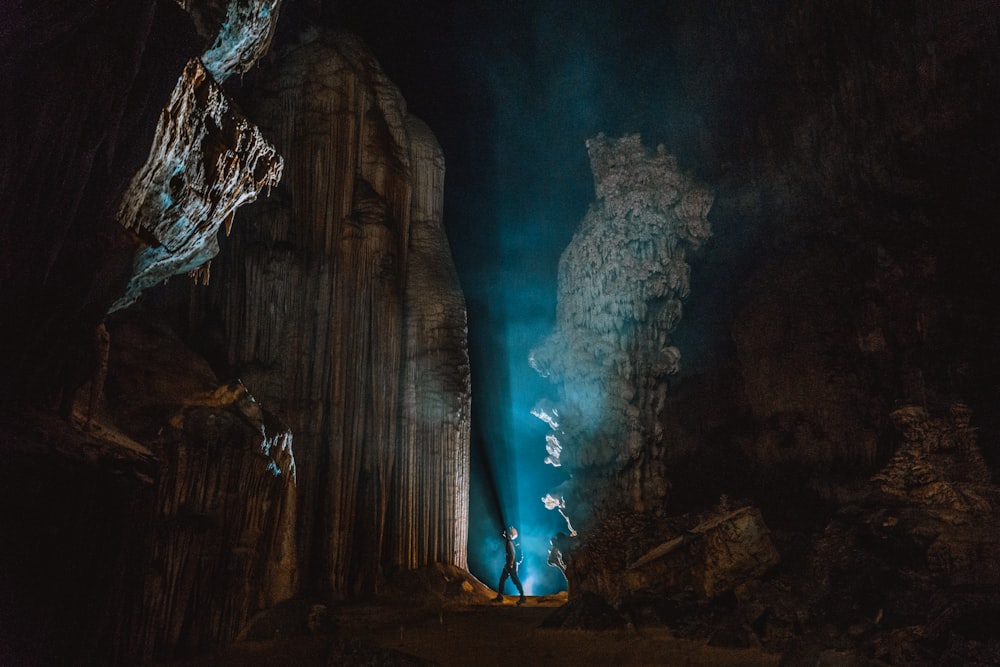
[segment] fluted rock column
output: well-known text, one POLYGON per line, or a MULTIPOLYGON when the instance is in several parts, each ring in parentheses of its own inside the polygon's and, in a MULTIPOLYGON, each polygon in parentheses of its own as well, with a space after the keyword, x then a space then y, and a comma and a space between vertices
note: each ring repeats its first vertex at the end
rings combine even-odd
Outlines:
MULTIPOLYGON (((271 197, 242 213, 229 247, 216 262, 212 304, 228 336, 228 362, 258 398, 281 414, 295 432, 299 487, 299 557, 306 587, 340 597, 374 591, 381 571, 431 556, 460 563, 464 546, 459 535, 430 537, 432 529, 454 530, 439 522, 462 515, 464 505, 444 511, 436 502, 465 503, 467 478, 457 473, 448 478, 462 490, 441 493, 446 466, 467 466, 466 404, 450 395, 441 397, 443 408, 426 408, 421 419, 449 419, 455 429, 403 435, 403 424, 418 418, 412 402, 401 412, 406 349, 418 356, 435 344, 410 339, 440 320, 446 331, 465 314, 453 280, 410 282, 408 269, 433 272, 426 263, 451 264, 440 243, 440 200, 444 169, 439 149, 426 130, 407 117, 405 101, 362 42, 351 35, 312 33, 277 57, 274 67, 264 70, 245 108, 262 126, 286 159, 284 180, 271 197), (438 252, 430 256, 422 238, 437 235, 438 252), (425 514, 422 524, 410 525, 410 510, 425 514), (422 259, 410 264, 411 229, 416 224, 412 249, 422 259), (405 510, 398 499, 407 497, 414 503, 405 510), (417 553, 416 542, 435 544, 417 553), (406 442, 425 449, 414 453, 406 442)), ((447 344, 457 346, 458 361, 448 360, 453 369, 468 363, 463 337, 454 335, 447 344)), ((429 351, 413 369, 419 375, 441 362, 429 351)), ((469 386, 458 381, 454 395, 466 398, 469 386)), ((420 385, 421 398, 432 396, 420 385)))
POLYGON ((410 137, 414 184, 407 279, 406 349, 402 428, 390 525, 397 567, 410 568, 441 562, 467 568, 469 464, 471 381, 467 344, 466 306, 441 222, 443 215, 444 157, 436 139, 424 123, 410 115, 407 124, 410 137))
POLYGON ((143 607, 138 630, 132 632, 131 641, 142 643, 141 653, 170 656, 176 651, 201 650, 235 638, 255 612, 291 596, 295 575, 289 538, 295 515, 295 467, 291 433, 277 419, 263 411, 241 383, 235 382, 189 398, 163 429, 153 446, 164 460, 158 483, 157 513, 149 538, 149 563, 143 587, 143 607))

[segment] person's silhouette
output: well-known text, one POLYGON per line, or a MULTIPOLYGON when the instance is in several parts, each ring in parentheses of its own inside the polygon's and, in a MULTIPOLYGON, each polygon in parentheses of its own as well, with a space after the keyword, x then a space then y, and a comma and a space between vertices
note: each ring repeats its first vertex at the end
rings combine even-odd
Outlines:
POLYGON ((505 539, 505 564, 499 582, 497 595, 492 601, 502 602, 504 598, 504 588, 508 576, 514 584, 520 594, 518 605, 524 604, 526 600, 521 582, 518 575, 518 567, 524 558, 518 538, 518 532, 514 526, 509 526, 506 530, 501 532, 501 536, 505 539))

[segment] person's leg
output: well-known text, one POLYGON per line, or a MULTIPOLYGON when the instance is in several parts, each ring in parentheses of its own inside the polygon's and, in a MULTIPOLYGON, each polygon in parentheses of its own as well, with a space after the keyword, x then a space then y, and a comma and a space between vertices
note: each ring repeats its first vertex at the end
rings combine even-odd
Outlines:
POLYGON ((518 604, 522 604, 525 600, 525 596, 524 591, 517 572, 517 568, 516 567, 511 570, 510 577, 516 587, 520 595, 520 600, 519 598, 518 604))
POLYGON ((497 590, 498 591, 496 597, 492 600, 497 601, 503 601, 503 593, 506 581, 510 573, 508 568, 504 567, 499 582, 497 590))

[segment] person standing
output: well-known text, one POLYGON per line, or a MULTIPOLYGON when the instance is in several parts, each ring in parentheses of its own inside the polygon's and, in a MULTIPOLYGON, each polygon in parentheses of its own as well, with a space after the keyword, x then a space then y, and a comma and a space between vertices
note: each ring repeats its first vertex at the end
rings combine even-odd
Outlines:
POLYGON ((493 602, 502 602, 504 598, 504 589, 508 576, 517 589, 520 595, 517 605, 525 604, 526 599, 522 585, 518 575, 518 568, 523 559, 523 554, 518 537, 518 532, 514 526, 510 526, 500 534, 505 539, 505 564, 500 577, 497 596, 493 598, 493 602))

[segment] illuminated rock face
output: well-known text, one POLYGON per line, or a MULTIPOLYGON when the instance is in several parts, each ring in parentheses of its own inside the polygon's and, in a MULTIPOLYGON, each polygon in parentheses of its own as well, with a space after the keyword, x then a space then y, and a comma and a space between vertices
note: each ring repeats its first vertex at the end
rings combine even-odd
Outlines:
POLYGON ((112 312, 133 303, 143 290, 176 275, 201 270, 201 276, 207 281, 207 265, 218 252, 217 236, 223 224, 229 227, 236 208, 255 199, 262 189, 275 185, 281 178, 282 161, 257 128, 238 112, 198 59, 189 62, 161 116, 148 160, 132 180, 123 198, 117 217, 122 225, 148 240, 135 256, 132 278, 125 294, 111 307, 112 312))
MULTIPOLYGON (((549 442, 549 457, 578 476, 591 471, 631 471, 622 489, 634 510, 642 510, 664 499, 669 485, 657 463, 662 445, 658 422, 665 395, 665 377, 677 372, 681 352, 670 344, 670 336, 682 315, 682 300, 689 294, 689 269, 685 254, 711 235, 706 216, 713 200, 709 192, 680 173, 675 160, 661 147, 652 155, 635 135, 612 141, 602 135, 588 142, 598 201, 588 212, 560 261, 556 330, 532 354, 532 366, 558 386, 561 401, 556 405, 535 410, 553 426, 558 443, 549 442)), ((583 509, 570 503, 567 514, 583 509)))
POLYGON ((274 186, 281 178, 282 160, 256 127, 236 109, 219 85, 233 73, 245 73, 268 50, 276 23, 279 0, 230 0, 224 8, 211 1, 185 0, 179 3, 187 10, 200 33, 212 44, 199 58, 189 60, 161 114, 146 163, 133 177, 116 212, 121 226, 135 231, 140 241, 133 262, 132 277, 125 293, 111 306, 110 313, 134 303, 144 289, 160 283, 174 275, 187 273, 207 284, 211 259, 218 253, 217 233, 224 224, 228 234, 236 208, 255 199, 262 190, 274 186))
MULTIPOLYGON (((269 49, 276 25, 281 0, 230 0, 225 6, 225 14, 218 28, 211 46, 200 59, 216 81, 222 82, 232 74, 245 74, 269 49)), ((185 5, 197 4, 192 0, 182 0, 185 5)))
POLYGON ((271 197, 242 213, 230 245, 216 263, 211 302, 229 338, 226 362, 260 400, 283 416, 295 433, 299 488, 299 550, 304 586, 339 596, 373 591, 381 571, 442 561, 464 566, 468 480, 469 376, 464 305, 441 226, 444 163, 437 142, 423 124, 407 115, 403 98, 362 43, 351 36, 313 34, 281 54, 274 66, 264 71, 245 109, 262 126, 286 159, 285 177, 271 197))
POLYGON ((278 179, 282 163, 257 129, 235 110, 196 56, 207 46, 198 40, 190 16, 173 2, 56 3, 5 10, 0 78, 0 118, 10 135, 0 148, 0 300, 6 316, 1 337, 0 404, 6 409, 15 399, 31 406, 63 408, 61 418, 40 414, 22 444, 30 478, 14 462, 1 481, 4 504, 31 503, 33 513, 3 528, 5 572, 0 584, 5 630, 3 660, 35 664, 143 664, 181 648, 204 647, 233 639, 253 612, 295 593, 295 491, 290 432, 256 405, 239 385, 222 385, 205 362, 177 341, 145 330, 137 339, 121 321, 128 311, 105 315, 131 302, 145 286, 201 265, 215 252, 215 236, 232 211, 278 179), (84 380, 102 378, 107 370, 108 388, 96 414, 84 424, 73 400, 84 380), (26 596, 7 595, 14 580, 23 580, 26 596), (7 636, 27 635, 23 643, 8 650, 7 636), (25 486, 39 488, 39 498, 21 493, 25 486), (129 353, 135 365, 122 370, 129 353), (53 448, 38 446, 51 437, 53 448))
POLYGON ((432 133, 423 122, 410 115, 407 120, 414 187, 411 209, 409 252, 406 276, 406 349, 402 423, 387 534, 388 551, 395 554, 392 566, 413 568, 433 563, 447 563, 467 568, 470 420, 470 381, 465 303, 441 221, 443 215, 444 157, 432 133))
POLYGON ((70 394, 97 365, 92 343, 96 326, 129 281, 136 242, 133 236, 114 219, 122 193, 147 156, 159 115, 187 61, 202 49, 186 14, 173 3, 121 0, 82 7, 71 2, 7 5, 3 13, 3 55, 0 59, 0 124, 9 129, 0 149, 0 310, 7 314, 0 326, 0 402, 25 400, 53 404, 70 394))

